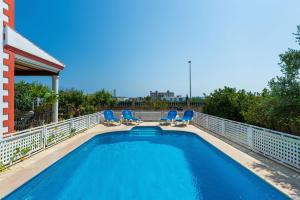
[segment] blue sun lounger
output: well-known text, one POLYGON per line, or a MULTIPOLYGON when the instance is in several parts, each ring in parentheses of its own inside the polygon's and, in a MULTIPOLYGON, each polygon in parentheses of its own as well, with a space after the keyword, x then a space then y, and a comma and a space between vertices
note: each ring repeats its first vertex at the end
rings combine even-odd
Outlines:
POLYGON ((126 123, 128 124, 130 121, 130 123, 133 122, 139 123, 142 121, 140 120, 142 119, 133 117, 132 112, 129 110, 123 110, 122 113, 123 118, 126 123))
POLYGON ((112 110, 105 110, 104 112, 104 116, 105 122, 109 124, 110 126, 110 124, 115 122, 120 123, 120 119, 115 117, 112 110))
POLYGON ((175 110, 170 110, 168 113, 167 117, 161 118, 160 121, 161 124, 172 123, 175 119, 177 115, 177 111, 175 110))
POLYGON ((176 125, 181 124, 188 125, 191 120, 192 122, 193 117, 193 113, 194 114, 192 110, 186 110, 184 113, 183 117, 181 118, 177 118, 176 121, 176 125))

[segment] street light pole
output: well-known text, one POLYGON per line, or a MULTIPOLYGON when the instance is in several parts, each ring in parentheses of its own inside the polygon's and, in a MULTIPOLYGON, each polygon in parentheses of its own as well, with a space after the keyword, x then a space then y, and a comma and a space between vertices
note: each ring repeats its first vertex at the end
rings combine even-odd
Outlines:
POLYGON ((192 94, 191 83, 191 61, 188 61, 189 65, 189 84, 190 96, 190 100, 192 98, 192 94))

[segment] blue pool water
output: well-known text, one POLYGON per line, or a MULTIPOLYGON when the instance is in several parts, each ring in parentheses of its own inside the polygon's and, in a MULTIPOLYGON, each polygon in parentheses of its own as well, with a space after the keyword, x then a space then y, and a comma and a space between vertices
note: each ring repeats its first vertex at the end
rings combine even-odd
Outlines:
POLYGON ((45 200, 52 199, 81 200, 90 199, 113 200, 117 199, 132 200, 152 199, 157 200, 191 200, 214 199, 220 200, 251 199, 259 200, 264 199, 274 200, 287 199, 284 195, 244 168, 196 135, 187 132, 165 131, 161 132, 158 128, 136 128, 130 132, 117 132, 96 136, 35 177, 4 199, 45 200))

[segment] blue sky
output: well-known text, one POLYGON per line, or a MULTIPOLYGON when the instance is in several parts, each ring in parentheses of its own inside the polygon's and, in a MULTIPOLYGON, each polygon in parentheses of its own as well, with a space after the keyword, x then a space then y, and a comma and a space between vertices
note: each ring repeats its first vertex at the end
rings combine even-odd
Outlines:
MULTIPOLYGON (((273 77, 280 74, 278 55, 289 48, 298 48, 292 33, 296 32, 296 27, 300 22, 299 10, 300 6, 300 0, 187 0, 59 0, 16 0, 16 30, 22 34, 67 65, 66 69, 61 74, 60 88, 76 88, 91 92, 104 88, 110 90, 117 89, 117 96, 146 96, 150 90, 165 90, 169 89, 183 95, 188 94, 188 60, 192 60, 192 75, 193 95, 202 95, 220 87, 229 86, 254 91, 259 91, 267 86, 267 82, 273 77)), ((50 77, 18 77, 15 81, 24 80, 31 81, 36 80, 50 85, 51 81, 50 77)))

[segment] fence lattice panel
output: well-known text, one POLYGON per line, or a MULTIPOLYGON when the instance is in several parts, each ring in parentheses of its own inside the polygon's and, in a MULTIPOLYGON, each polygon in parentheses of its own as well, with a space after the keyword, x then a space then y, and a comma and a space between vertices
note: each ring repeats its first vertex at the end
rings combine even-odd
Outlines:
POLYGON ((228 138, 234 141, 244 145, 248 145, 248 126, 246 126, 242 124, 234 122, 229 121, 225 121, 224 124, 224 128, 225 128, 224 132, 227 138, 228 138))
POLYGON ((300 168, 300 140, 297 138, 290 136, 284 134, 284 135, 281 134, 273 131, 261 129, 259 128, 253 128, 253 146, 254 150, 262 153, 267 156, 272 157, 280 161, 288 164, 293 166, 297 168, 300 168))
POLYGON ((208 126, 210 130, 214 132, 219 134, 223 134, 222 123, 222 121, 220 119, 212 117, 208 117, 208 126))
POLYGON ((260 153, 269 158, 279 162, 290 166, 296 168, 294 169, 300 170, 300 137, 291 135, 284 133, 271 130, 246 124, 233 121, 201 113, 196 113, 193 122, 197 125, 226 138, 241 145, 254 151, 260 153))
POLYGON ((70 137, 69 136, 71 132, 71 120, 66 120, 68 121, 56 124, 51 125, 46 127, 46 145, 48 145, 64 139, 68 137, 70 137))
POLYGON ((88 117, 81 117, 80 118, 76 118, 74 119, 74 123, 73 127, 77 130, 75 131, 78 132, 84 130, 88 128, 88 117))
POLYGON ((34 153, 39 150, 43 149, 43 129, 41 128, 36 128, 38 129, 31 130, 30 129, 28 133, 19 134, 12 138, 6 139, 5 140, 0 142, 0 163, 4 164, 5 165, 17 160, 21 157, 22 157, 22 150, 26 149, 30 150, 30 153, 34 153))
POLYGON ((0 164, 8 165, 17 160, 23 157, 31 156, 33 154, 38 151, 44 150, 49 146, 59 142, 84 130, 94 126, 100 123, 101 117, 101 113, 95 113, 95 114, 79 117, 39 127, 18 132, 15 133, 8 138, 0 140, 0 164))
POLYGON ((98 124, 99 122, 99 114, 93 114, 91 115, 90 116, 90 127, 92 127, 98 124))

